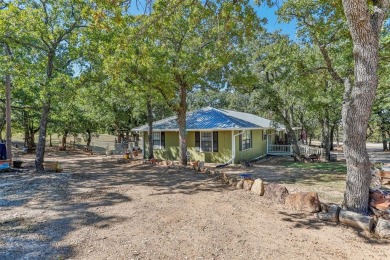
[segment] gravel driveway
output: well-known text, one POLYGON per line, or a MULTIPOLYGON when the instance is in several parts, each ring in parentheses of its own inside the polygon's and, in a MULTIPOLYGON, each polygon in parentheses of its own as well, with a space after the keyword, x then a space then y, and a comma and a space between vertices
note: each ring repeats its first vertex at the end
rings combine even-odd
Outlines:
MULTIPOLYGON (((64 172, 41 175, 33 174, 29 171, 13 173, 0 173, 0 259, 208 259, 390 259, 389 241, 377 239, 370 235, 339 225, 317 221, 313 216, 288 212, 281 206, 248 192, 233 189, 206 175, 172 166, 117 163, 115 158, 89 157, 80 153, 48 154, 63 164, 64 172)), ((273 171, 283 175, 282 169, 272 163, 255 166, 257 172, 271 177, 273 171)), ((291 183, 288 189, 303 190, 301 186, 291 183)), ((31 166, 31 158, 25 157, 26 167, 31 166)))

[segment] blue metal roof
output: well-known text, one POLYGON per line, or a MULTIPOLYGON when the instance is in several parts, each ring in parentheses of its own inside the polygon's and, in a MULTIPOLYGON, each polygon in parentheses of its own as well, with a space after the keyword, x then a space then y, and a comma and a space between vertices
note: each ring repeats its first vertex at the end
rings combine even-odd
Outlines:
POLYGON ((236 129, 243 128, 258 128, 259 126, 250 122, 237 118, 227 115, 221 111, 213 108, 205 109, 198 110, 188 114, 187 119, 187 129, 223 129, 228 128, 226 129, 238 128, 236 129))
MULTIPOLYGON (((268 120, 251 114, 226 110, 221 110, 209 107, 187 113, 186 130, 211 130, 216 129, 220 130, 227 129, 249 129, 270 128, 270 121, 268 120)), ((154 122, 153 123, 153 130, 162 131, 170 130, 174 131, 179 129, 176 116, 154 122)), ((149 126, 145 125, 132 129, 132 131, 147 131, 149 126)))

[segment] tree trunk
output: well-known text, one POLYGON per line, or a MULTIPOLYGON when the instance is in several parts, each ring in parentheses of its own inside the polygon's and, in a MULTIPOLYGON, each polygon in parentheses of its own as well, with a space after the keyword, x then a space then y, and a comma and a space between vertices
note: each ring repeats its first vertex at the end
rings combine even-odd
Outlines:
MULTIPOLYGON (((339 222, 339 217, 340 207, 336 205, 329 205, 331 206, 326 206, 325 211, 323 207, 323 211, 316 214, 317 218, 324 221, 337 222, 339 222)), ((322 207, 324 206, 322 205, 321 205, 322 207)))
MULTIPOLYGON (((7 159, 12 160, 12 144, 11 123, 11 77, 8 73, 6 76, 6 141, 7 159)), ((5 51, 6 55, 10 58, 11 56, 11 52, 8 45, 4 43, 5 51)))
POLYGON ((61 149, 59 150, 63 151, 66 151, 66 143, 68 132, 69 131, 65 130, 63 135, 62 138, 61 145, 61 149))
POLYGON ((153 147, 153 114, 151 101, 151 97, 149 94, 147 97, 147 113, 148 131, 148 147, 149 145, 148 153, 148 157, 147 157, 149 160, 153 158, 154 158, 153 147))
POLYGON ((336 125, 336 123, 334 123, 330 128, 330 136, 329 134, 330 142, 330 151, 333 151, 334 149, 334 136, 336 125))
POLYGON ((31 149, 36 146, 35 141, 35 135, 39 130, 39 128, 35 129, 34 128, 32 121, 28 129, 29 132, 28 136, 29 134, 29 140, 30 144, 28 145, 32 148, 31 149))
POLYGON ((25 125, 25 147, 27 147, 28 151, 33 151, 33 149, 36 145, 35 144, 35 133, 39 131, 39 127, 38 129, 34 129, 33 123, 32 122, 30 123, 29 124, 28 119, 24 119, 28 122, 25 125))
MULTIPOLYGON (((42 110, 39 131, 38 145, 37 146, 35 164, 35 169, 37 173, 44 173, 44 169, 43 164, 45 151, 46 141, 46 136, 48 119, 50 111, 50 96, 49 91, 51 90, 46 89, 47 93, 45 95, 42 110)), ((54 67, 55 49, 48 52, 47 58, 46 85, 48 85, 52 77, 54 67)))
POLYGON ((49 146, 52 147, 52 134, 50 134, 49 137, 49 146))
POLYGON ((381 119, 380 127, 382 140, 383 146, 383 151, 387 151, 388 149, 386 135, 385 127, 385 123, 383 119, 381 119))
POLYGON ((30 148, 28 144, 30 143, 28 141, 29 137, 29 133, 27 128, 25 128, 24 133, 24 146, 27 147, 28 151, 30 148))
POLYGON ((46 103, 43 105, 40 124, 39 138, 36 152, 35 165, 35 169, 37 173, 44 173, 44 169, 43 164, 45 151, 46 139, 46 133, 48 118, 50 110, 50 105, 46 103))
POLYGON ((36 131, 35 133, 32 122, 31 125, 29 127, 29 140, 31 148, 32 148, 36 146, 35 141, 35 135, 36 131))
POLYGON ((7 155, 7 159, 12 160, 12 145, 11 126, 11 79, 10 75, 6 75, 6 145, 7 155))
POLYGON ((182 85, 181 87, 180 85, 180 105, 178 109, 177 110, 177 114, 178 118, 177 119, 179 127, 179 133, 180 155, 180 164, 183 165, 187 165, 187 144, 186 140, 187 136, 186 127, 186 120, 187 100, 186 102, 187 94, 187 89, 186 85, 182 85))
POLYGON ((375 222, 373 217, 369 216, 363 216, 360 214, 355 213, 357 212, 352 212, 344 210, 340 210, 339 215, 339 222, 342 224, 350 226, 360 230, 362 230, 368 233, 370 233, 372 230, 375 222))
POLYGON ((288 143, 292 145, 294 161, 301 161, 301 155, 297 140, 297 138, 291 124, 290 120, 292 120, 292 117, 290 117, 287 110, 283 111, 282 111, 277 108, 273 111, 278 114, 281 119, 282 117, 283 122, 285 125, 287 133, 287 139, 288 143))
POLYGON ((366 148, 366 133, 372 106, 375 96, 378 83, 378 78, 377 74, 378 62, 379 35, 381 27, 389 9, 390 0, 383 0, 373 1, 374 8, 369 7, 367 1, 361 0, 342 0, 344 11, 347 19, 354 46, 353 52, 354 60, 354 76, 355 84, 353 89, 348 79, 345 79, 345 90, 343 100, 342 117, 344 128, 344 150, 347 166, 347 173, 346 190, 344 196, 343 207, 348 210, 364 214, 368 214, 369 195, 369 187, 371 179, 371 174, 369 158, 366 148))
POLYGON ((1 118, 3 118, 0 121, 0 140, 3 140, 3 136, 2 133, 6 125, 6 109, 2 107, 3 108, 0 108, 2 116, 1 118))
POLYGON ((330 161, 330 127, 329 112, 328 108, 325 108, 325 115, 323 123, 323 140, 325 151, 326 160, 329 161, 330 161))
POLYGON ((86 144, 88 149, 90 146, 92 137, 91 132, 89 129, 86 130, 87 134, 87 143, 86 144))
POLYGON ((292 132, 288 131, 288 135, 290 140, 291 140, 291 144, 293 149, 293 153, 294 161, 300 161, 301 159, 300 149, 299 148, 296 136, 295 136, 294 132, 292 132))
POLYGON ((300 150, 298 145, 297 138, 294 131, 288 121, 285 120, 287 133, 287 137, 289 141, 292 146, 293 152, 294 161, 301 161, 301 157, 300 150))

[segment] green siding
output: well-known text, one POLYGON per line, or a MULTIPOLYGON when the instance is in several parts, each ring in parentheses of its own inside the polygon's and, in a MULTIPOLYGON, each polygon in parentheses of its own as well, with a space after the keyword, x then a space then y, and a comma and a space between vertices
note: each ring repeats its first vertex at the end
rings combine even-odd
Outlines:
POLYGON ((263 132, 262 130, 252 130, 252 148, 241 151, 239 151, 239 135, 236 134, 243 132, 241 131, 234 131, 235 139, 235 148, 236 154, 234 162, 236 164, 240 163, 240 161, 245 160, 249 161, 263 155, 266 155, 266 140, 262 140, 262 136, 263 132))
MULTIPOLYGON (((178 132, 165 132, 165 149, 154 149, 154 157, 158 159, 169 160, 176 160, 179 156, 179 147, 178 132)), ((147 157, 148 152, 149 148, 148 143, 148 139, 147 132, 144 132, 145 157, 147 157)))
MULTIPOLYGON (((230 160, 232 155, 231 144, 231 131, 218 131, 218 152, 202 152, 196 151, 195 144, 195 132, 192 131, 187 133, 187 149, 190 153, 190 161, 199 161, 220 163, 224 163, 230 160)), ((159 159, 168 160, 179 160, 179 137, 178 132, 165 132, 165 149, 158 150, 154 149, 154 154, 155 158, 159 159)), ((144 132, 144 137, 145 157, 147 156, 149 147, 148 146, 148 139, 147 134, 148 133, 144 132)))
POLYGON ((191 131, 192 132, 188 132, 188 137, 187 141, 188 149, 186 149, 190 152, 191 158, 190 156, 191 161, 199 161, 219 163, 225 163, 231 159, 232 150, 231 149, 231 131, 218 131, 218 152, 202 152, 196 151, 195 144, 195 132, 191 131))
MULTIPOLYGON (((187 133, 187 150, 190 152, 190 161, 200 161, 216 163, 226 163, 232 158, 232 131, 218 131, 218 152, 202 152, 196 151, 195 144, 195 132, 191 131, 187 133)), ((239 137, 235 136, 236 157, 233 163, 240 163, 241 160, 251 160, 266 154, 266 140, 262 141, 262 130, 252 130, 252 148, 243 151, 239 151, 239 137)), ((154 150, 155 158, 166 160, 179 160, 179 137, 178 132, 165 132, 165 149, 158 150, 154 150)), ((147 156, 148 150, 148 142, 147 133, 144 131, 144 138, 145 156, 147 156)), ((242 131, 234 131, 234 135, 239 133, 242 131)))

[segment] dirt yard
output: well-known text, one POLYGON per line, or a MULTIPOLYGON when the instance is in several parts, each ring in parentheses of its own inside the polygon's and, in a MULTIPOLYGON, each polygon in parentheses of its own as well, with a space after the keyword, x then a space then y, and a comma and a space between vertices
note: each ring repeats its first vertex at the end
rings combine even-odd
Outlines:
MULTIPOLYGON (((25 171, 14 173, 0 173, 0 259, 355 259, 390 259, 389 240, 381 240, 348 227, 317 221, 313 216, 289 212, 281 206, 251 193, 229 187, 207 175, 172 166, 118 163, 115 157, 91 156, 76 152, 52 152, 47 154, 47 158, 60 161, 64 169, 63 173, 52 173, 41 175, 32 173, 33 155, 23 156, 25 171)), ((232 174, 248 172, 269 182, 277 182, 286 185, 290 192, 301 191, 317 191, 321 201, 341 203, 345 173, 336 170, 330 171, 322 166, 318 169, 308 167, 304 169, 298 168, 288 159, 272 159, 256 164, 251 168, 231 167, 223 170, 232 174)))

